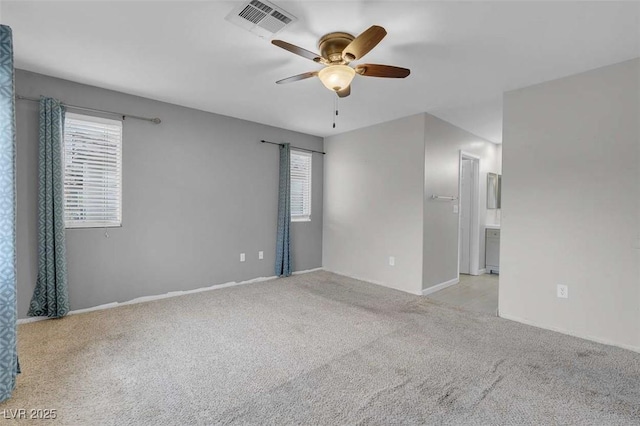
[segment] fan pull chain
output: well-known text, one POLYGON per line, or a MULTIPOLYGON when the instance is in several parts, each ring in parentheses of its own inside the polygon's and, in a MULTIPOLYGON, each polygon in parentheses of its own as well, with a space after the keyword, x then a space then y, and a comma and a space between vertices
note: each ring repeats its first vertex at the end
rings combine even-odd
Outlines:
POLYGON ((338 108, 337 103, 338 105, 338 97, 336 93, 336 97, 334 99, 334 109, 335 113, 333 115, 333 127, 335 130, 336 126, 336 118, 339 114, 338 108))

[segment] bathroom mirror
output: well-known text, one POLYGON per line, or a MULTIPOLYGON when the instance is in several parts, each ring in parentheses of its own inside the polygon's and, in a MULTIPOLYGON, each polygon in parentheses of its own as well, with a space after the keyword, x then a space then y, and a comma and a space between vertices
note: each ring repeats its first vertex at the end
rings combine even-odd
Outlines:
POLYGON ((487 209, 501 209, 501 175, 493 173, 487 173, 487 209))

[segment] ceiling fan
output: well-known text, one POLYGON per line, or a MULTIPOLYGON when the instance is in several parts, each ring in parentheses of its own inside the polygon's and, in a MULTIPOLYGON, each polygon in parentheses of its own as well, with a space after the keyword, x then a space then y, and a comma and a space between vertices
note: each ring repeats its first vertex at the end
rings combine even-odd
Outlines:
POLYGON ((375 47, 388 34, 383 27, 374 25, 356 37, 348 33, 342 32, 335 32, 324 35, 317 44, 321 54, 317 54, 281 40, 272 40, 272 44, 293 53, 326 66, 322 70, 309 72, 282 79, 275 83, 280 84, 289 83, 317 76, 328 89, 336 92, 339 97, 349 96, 351 91, 351 83, 356 74, 369 77, 396 78, 406 78, 410 73, 409 69, 387 65, 371 64, 361 64, 354 67, 348 66, 352 61, 359 60, 375 47))

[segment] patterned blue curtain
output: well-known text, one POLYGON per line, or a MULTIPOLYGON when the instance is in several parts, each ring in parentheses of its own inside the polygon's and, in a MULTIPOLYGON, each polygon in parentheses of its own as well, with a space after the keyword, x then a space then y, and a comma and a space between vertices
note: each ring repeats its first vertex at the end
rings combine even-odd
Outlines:
POLYGON ((39 194, 38 217, 38 273, 36 285, 31 301, 28 316, 45 316, 53 318, 58 318, 66 315, 69 309, 67 285, 66 250, 63 199, 63 151, 62 146, 64 113, 59 100, 41 97, 40 102, 39 133, 39 194))
POLYGON ((8 399, 15 387, 16 376, 19 370, 17 356, 16 325, 17 318, 16 295, 16 268, 15 221, 16 217, 15 170, 15 98, 12 35, 11 28, 0 24, 0 401, 8 399))
POLYGON ((280 146, 279 192, 278 201, 278 214, 277 237, 275 272, 277 276, 291 276, 290 241, 290 220, 291 216, 290 207, 290 145, 286 143, 280 146))

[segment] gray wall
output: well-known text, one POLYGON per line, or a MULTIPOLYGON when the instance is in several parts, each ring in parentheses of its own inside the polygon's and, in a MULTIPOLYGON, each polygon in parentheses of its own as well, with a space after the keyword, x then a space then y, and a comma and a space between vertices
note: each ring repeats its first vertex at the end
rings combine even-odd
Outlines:
MULTIPOLYGON (((71 104, 161 118, 161 125, 130 119, 123 123, 123 227, 109 229, 109 238, 105 238, 103 229, 73 229, 67 231, 70 309, 79 309, 117 301, 126 301, 137 297, 274 275, 278 179, 278 148, 272 145, 260 144, 258 140, 286 141, 298 146, 321 150, 324 142, 321 138, 182 107, 18 70, 16 76, 16 93, 26 96, 53 96, 71 104), (247 262, 239 262, 240 252, 246 252, 247 262), (258 260, 258 250, 265 252, 265 260, 258 260)), ((17 209, 18 292, 19 318, 25 318, 37 275, 37 175, 38 115, 36 102, 17 101, 17 209)), ((292 253, 294 270, 305 270, 322 266, 323 155, 313 154, 312 221, 292 223, 292 253)))
POLYGON ((479 240, 479 265, 482 270, 485 264, 485 224, 500 221, 494 210, 487 215, 486 202, 486 172, 500 173, 501 164, 500 160, 501 150, 499 146, 429 114, 425 114, 425 174, 424 197, 424 247, 423 288, 425 289, 458 278, 458 214, 452 212, 454 203, 429 199, 433 195, 458 195, 459 173, 459 156, 460 150, 474 155, 480 158, 480 189, 478 198, 480 231, 479 240))
MULTIPOLYGON (((481 157, 479 206, 481 227, 479 260, 480 268, 484 268, 484 226, 486 219, 486 172, 500 172, 500 147, 429 114, 422 113, 416 115, 325 138, 326 157, 325 162, 323 253, 323 266, 329 270, 416 294, 422 294, 423 289, 457 278, 458 252, 458 215, 453 213, 451 202, 434 201, 429 199, 432 194, 458 195, 459 150, 463 150, 481 157), (389 266, 389 256, 395 256, 396 266, 389 266)), ((490 221, 495 224, 496 218, 492 217, 490 221)))
POLYGON ((421 294, 422 268, 422 224, 424 156, 424 113, 326 138, 324 223, 323 264, 325 269, 416 294, 421 294), (389 256, 395 256, 396 266, 389 266, 389 256))
POLYGON ((506 93, 504 101, 504 144, 500 289, 498 310, 503 317, 587 338, 640 350, 640 130, 639 126, 640 60, 636 59, 585 73, 506 93), (556 284, 568 284, 568 299, 556 298, 556 284))

